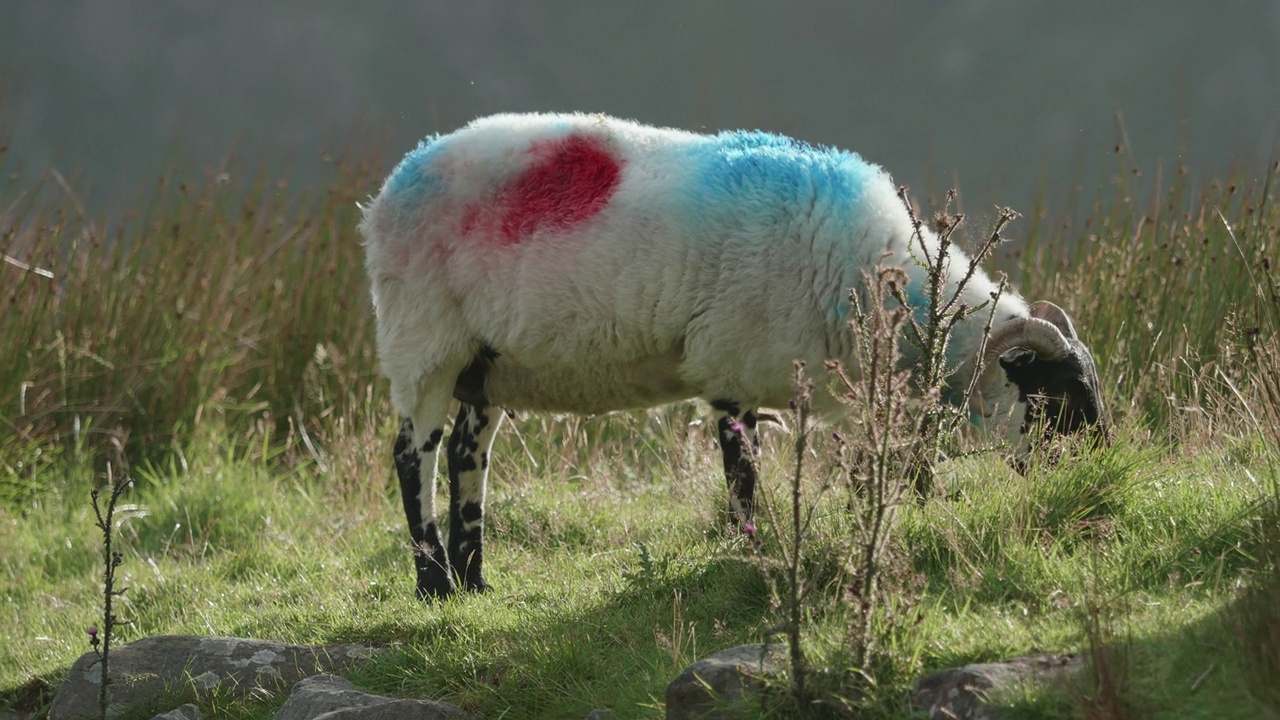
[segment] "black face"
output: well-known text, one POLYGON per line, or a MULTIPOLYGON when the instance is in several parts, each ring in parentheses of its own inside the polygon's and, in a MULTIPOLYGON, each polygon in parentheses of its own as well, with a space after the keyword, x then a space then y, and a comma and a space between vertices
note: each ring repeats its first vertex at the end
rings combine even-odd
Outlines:
POLYGON ((1033 351, 1023 348, 1014 348, 1000 356, 999 362, 1009 380, 1018 388, 1019 400, 1027 404, 1021 430, 1024 435, 1039 427, 1044 427, 1046 438, 1055 434, 1071 434, 1086 430, 1098 431, 1105 439, 1107 431, 1107 418, 1100 385, 1092 356, 1088 349, 1075 338, 1067 338, 1072 352, 1059 360, 1043 360, 1033 351))

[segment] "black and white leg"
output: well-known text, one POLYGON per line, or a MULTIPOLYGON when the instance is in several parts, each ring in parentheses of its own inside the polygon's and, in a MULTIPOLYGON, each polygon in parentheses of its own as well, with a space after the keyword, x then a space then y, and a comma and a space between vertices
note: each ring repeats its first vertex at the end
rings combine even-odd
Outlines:
POLYGON ((756 463, 759 453, 759 443, 757 431, 757 416, 755 410, 741 411, 738 406, 728 403, 713 404, 717 412, 717 433, 722 452, 725 475, 730 494, 729 509, 731 521, 743 529, 754 519, 754 496, 756 484, 756 463))
POLYGON ((404 418, 396 443, 396 473, 401 484, 401 499, 404 503, 404 515, 408 521, 408 533, 413 544, 413 565, 417 570, 417 598, 444 597, 453 592, 453 580, 449 576, 449 562, 444 553, 444 543, 440 541, 440 528, 435 522, 435 453, 444 434, 444 428, 435 428, 423 439, 413 429, 413 419, 404 418), (423 478, 423 474, 430 474, 431 478, 423 478))
POLYGON ((503 415, 502 409, 490 406, 464 403, 461 407, 448 442, 447 457, 450 491, 450 509, 448 557, 457 581, 467 590, 482 591, 487 589, 482 569, 483 559, 484 508, 489 464, 489 451, 503 415))
POLYGON ((455 587, 436 517, 435 497, 436 481, 436 456, 443 437, 443 424, 448 408, 448 395, 431 402, 420 403, 414 418, 404 417, 393 451, 395 465, 400 484, 402 499, 411 537, 417 577, 416 591, 419 598, 443 598, 454 592, 455 587))

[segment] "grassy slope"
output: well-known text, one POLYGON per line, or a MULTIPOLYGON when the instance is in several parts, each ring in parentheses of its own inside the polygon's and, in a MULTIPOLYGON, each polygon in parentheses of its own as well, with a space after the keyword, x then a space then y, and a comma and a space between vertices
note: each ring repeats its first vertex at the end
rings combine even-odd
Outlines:
MULTIPOLYGON (((756 640, 776 620, 767 588, 743 543, 711 531, 722 499, 709 436, 698 430, 630 469, 637 475, 624 480, 611 458, 634 456, 636 445, 608 426, 627 425, 647 442, 671 440, 667 425, 685 420, 680 412, 597 421, 583 430, 618 438, 593 449, 585 464, 560 467, 548 446, 535 451, 551 478, 535 480, 514 462, 498 462, 491 504, 491 576, 496 592, 428 608, 412 600, 411 575, 396 497, 386 482, 370 487, 345 486, 313 468, 276 470, 224 436, 199 441, 186 455, 188 467, 136 470, 138 487, 121 525, 129 638, 166 633, 237 635, 307 643, 352 640, 388 643, 395 651, 356 680, 379 693, 447 699, 491 717, 581 717, 594 707, 614 707, 621 717, 657 717, 665 685, 686 663, 720 648, 756 640)), ((1233 636, 1221 616, 1234 585, 1249 573, 1250 503, 1266 493, 1237 460, 1216 452, 1187 456, 1127 443, 1075 465, 1022 478, 975 460, 952 465, 945 480, 948 498, 907 510, 901 525, 914 568, 927 582, 921 635, 913 647, 924 670, 1036 651, 1068 651, 1082 648, 1080 613, 1086 602, 1105 603, 1115 632, 1128 643, 1133 696, 1157 716, 1253 717, 1257 709, 1242 697, 1233 636), (1210 672, 1192 694, 1190 685, 1205 670, 1210 672)), ((79 473, 22 511, 0 514, 0 542, 10 549, 0 561, 9 642, 0 643, 0 686, 9 694, 35 674, 54 680, 87 646, 84 627, 97 622, 96 540, 87 504, 88 473, 79 473)), ((841 612, 832 590, 814 604, 814 648, 833 648, 843 636, 841 612)), ((1029 698, 1026 707, 1035 717, 1054 716, 1062 699, 1029 698)), ((214 705, 230 716, 259 716, 268 706, 214 705)), ((519 458, 519 445, 508 432, 504 458, 519 458)), ((782 485, 783 450, 773 465, 774 489, 782 485)), ((899 711, 892 697, 880 700, 879 712, 899 711)), ((834 513, 838 498, 827 496, 823 511, 834 513)), ((819 533, 814 547, 839 538, 819 533)))

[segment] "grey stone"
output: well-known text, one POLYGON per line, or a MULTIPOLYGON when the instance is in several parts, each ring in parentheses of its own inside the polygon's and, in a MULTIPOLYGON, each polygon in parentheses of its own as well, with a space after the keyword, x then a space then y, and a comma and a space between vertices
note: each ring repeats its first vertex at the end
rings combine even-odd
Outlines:
POLYGON ((272 720, 461 720, 471 717, 452 704, 432 700, 396 699, 365 693, 343 678, 330 675, 317 675, 300 681, 295 685, 289 698, 276 714, 272 720))
POLYGON ((759 695, 764 686, 763 679, 785 677, 787 662, 786 647, 778 645, 749 644, 728 649, 698 661, 688 667, 666 688, 666 720, 725 720, 739 716, 732 707, 759 695))
POLYGON ((198 707, 190 702, 172 710, 155 716, 152 720, 204 720, 203 716, 198 707))
POLYGON ((1041 654, 1018 657, 995 663, 975 664, 941 671, 920 678, 913 684, 912 699, 915 709, 926 712, 931 720, 998 720, 1001 716, 1000 702, 1029 685, 1064 681, 1081 668, 1081 658, 1073 655, 1049 655, 1041 654))
MULTIPOLYGON (((110 657, 109 717, 159 710, 195 700, 215 692, 226 698, 269 697, 310 675, 340 669, 372 656, 377 650, 365 645, 299 646, 267 641, 221 637, 155 636, 114 648, 110 657)), ((78 720, 99 717, 98 699, 102 676, 99 657, 90 651, 76 661, 55 696, 49 712, 49 720, 78 720)))
POLYGON ((585 720, 614 720, 615 715, 611 709, 594 709, 586 716, 585 720))

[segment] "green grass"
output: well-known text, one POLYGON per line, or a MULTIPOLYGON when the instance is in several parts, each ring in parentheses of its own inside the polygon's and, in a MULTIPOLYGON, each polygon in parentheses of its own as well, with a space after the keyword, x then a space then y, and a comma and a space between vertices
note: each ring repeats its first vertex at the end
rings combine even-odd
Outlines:
MULTIPOLYGON (((217 436, 186 452, 188 469, 135 469, 136 489, 121 512, 122 583, 129 587, 119 613, 134 622, 122 631, 126 639, 165 633, 227 634, 307 643, 352 640, 390 645, 392 658, 360 675, 369 687, 397 694, 443 697, 476 710, 502 708, 525 718, 585 714, 594 706, 639 707, 659 701, 663 687, 683 666, 734 638, 753 636, 765 618, 768 598, 753 566, 733 558, 744 553, 739 541, 709 531, 721 499, 713 466, 701 468, 708 483, 630 482, 603 476, 561 476, 540 484, 515 480, 496 468, 491 520, 493 593, 429 608, 412 599, 411 564, 397 500, 386 482, 353 496, 331 486, 314 466, 274 472, 260 461, 226 449, 231 440, 217 436)), ((31 675, 54 676, 88 647, 84 627, 93 624, 98 600, 96 543, 84 494, 91 487, 87 472, 20 512, 5 512, 0 542, 13 549, 0 564, 11 638, 0 658, 0 687, 17 688, 31 675)))
MULTIPOLYGON (((262 462, 244 441, 216 433, 185 448, 186 466, 135 468, 136 487, 122 507, 118 543, 124 550, 124 639, 167 633, 234 635, 306 643, 357 641, 387 645, 388 655, 352 676, 372 692, 449 700, 490 717, 582 717, 594 707, 615 707, 620 717, 658 717, 665 686, 687 664, 718 649, 759 639, 779 618, 766 583, 743 541, 715 530, 722 489, 709 432, 695 427, 683 440, 699 452, 676 483, 666 476, 684 442, 638 467, 644 477, 622 479, 610 460, 635 448, 623 428, 653 442, 684 408, 664 413, 594 420, 582 434, 616 438, 594 446, 595 461, 535 477, 498 460, 490 508, 490 593, 430 607, 413 600, 411 566, 398 505, 387 470, 371 488, 336 485, 314 465, 262 462)), ((1125 439, 1112 449, 1025 478, 978 458, 944 468, 944 498, 903 509, 899 531, 923 587, 922 620, 902 668, 918 672, 1034 651, 1078 651, 1083 647, 1081 611, 1099 602, 1129 646, 1132 696, 1158 716, 1257 717, 1257 708, 1242 695, 1242 671, 1228 609, 1237 584, 1250 576, 1257 536, 1258 503, 1269 493, 1224 452, 1184 454, 1125 439), (1209 666, 1216 666, 1193 694, 1189 686, 1209 666)), ((87 500, 92 474, 83 468, 21 509, 0 511, 0 570, 9 642, 0 644, 0 697, 11 698, 34 676, 54 681, 88 648, 84 628, 95 623, 100 597, 97 538, 87 500)), ((812 603, 809 635, 817 657, 838 667, 844 618, 834 587, 812 603)), ((780 501, 786 465, 785 436, 770 437, 769 487, 780 501)), ((809 540, 815 551, 842 543, 839 518, 835 517, 809 540)), ((229 716, 266 717, 270 702, 214 707, 229 716)), ((875 700, 876 717, 900 711, 894 690, 875 700)), ((499 458, 517 457, 519 442, 506 433, 499 458)), ((1032 698, 1031 707, 1064 705, 1060 699, 1032 698)), ((836 514, 839 499, 827 495, 823 512, 836 514)), ((911 678, 885 678, 890 689, 911 678)))
MULTIPOLYGON (((537 478, 495 465, 489 571, 496 592, 429 607, 412 600, 412 577, 399 504, 388 478, 354 496, 311 466, 273 466, 223 435, 200 438, 184 451, 187 467, 136 469, 136 487, 123 508, 118 542, 124 549, 124 639, 167 633, 228 634, 304 643, 355 641, 388 644, 388 656, 352 676, 365 688, 401 696, 443 698, 493 717, 582 717, 594 707, 615 707, 620 716, 657 717, 665 686, 688 663, 731 644, 758 641, 777 620, 770 594, 744 543, 714 530, 722 493, 709 433, 693 432, 689 441, 702 452, 680 483, 665 477, 669 456, 650 463, 643 478, 619 479, 605 457, 635 446, 621 438, 600 448, 601 461, 537 478)), ((1126 440, 1109 451, 1025 478, 975 459, 950 466, 943 479, 948 497, 905 509, 900 529, 925 588, 914 667, 921 671, 1035 651, 1079 651, 1083 644, 1079 615, 1087 602, 1105 603, 1131 648, 1133 691, 1158 716, 1184 716, 1199 703, 1205 717, 1257 716, 1239 692, 1240 661, 1225 611, 1237 582, 1249 576, 1258 502, 1268 493, 1225 457, 1146 449, 1126 440), (1097 468, 1108 468, 1114 489, 1099 494, 1097 468), (1212 664, 1218 666, 1192 695, 1189 685, 1212 664)), ((10 699, 33 675, 55 680, 88 645, 83 627, 94 623, 100 598, 97 540, 86 498, 92 477, 84 470, 22 510, 0 514, 7 624, 0 648, 0 687, 10 699)), ((838 661, 843 617, 836 591, 813 602, 812 640, 819 656, 838 661)), ((784 448, 772 446, 771 487, 781 501, 784 448)), ((653 427, 647 416, 595 421, 604 435, 617 424, 653 427)), ((810 540, 815 548, 842 542, 835 522, 810 540)), ((232 715, 261 717, 271 704, 220 708, 232 715)), ((892 715, 890 692, 876 707, 892 715)))
MULTIPOLYGON (((249 636, 302 643, 361 641, 387 646, 382 658, 350 676, 375 693, 449 700, 488 718, 581 718, 594 707, 612 707, 619 717, 661 717, 664 686, 699 656, 775 634, 786 616, 776 560, 784 543, 793 435, 765 427, 764 499, 779 511, 779 526, 761 520, 761 550, 719 526, 726 495, 713 433, 694 404, 594 419, 529 417, 507 424, 495 447, 486 559, 493 592, 431 606, 414 601, 412 563, 389 458, 395 423, 377 372, 354 202, 370 193, 381 174, 351 151, 311 188, 281 188, 264 169, 233 157, 215 173, 168 172, 129 209, 108 222, 85 217, 54 177, 34 187, 0 186, 0 254, 53 273, 53 277, 0 263, 0 615, 0 709, 41 710, 73 660, 89 648, 85 628, 100 623, 100 548, 88 497, 109 462, 127 456, 135 483, 118 510, 123 640, 165 633, 249 636)), ((1273 168, 1257 182, 1200 183, 1188 172, 1146 201, 1130 197, 1124 181, 1101 187, 1091 209, 1031 220, 1017 261, 1024 295, 1053 298, 1069 310, 1095 352, 1118 428, 1115 445, 1017 475, 989 452, 943 464, 932 499, 900 508, 887 580, 892 602, 876 621, 883 650, 875 677, 850 680, 845 558, 850 535, 847 497, 820 487, 833 462, 827 431, 815 432, 805 490, 817 520, 804 545, 804 643, 822 713, 905 718, 909 681, 930 670, 1032 652, 1110 652, 1124 717, 1254 718, 1280 713, 1264 679, 1280 671, 1278 499, 1280 495, 1280 284, 1272 258, 1280 237, 1273 168)), ((1110 717, 1086 685, 1038 690, 1013 704, 1013 718, 1110 717)), ((283 699, 207 700, 211 717, 265 718, 283 699)))

